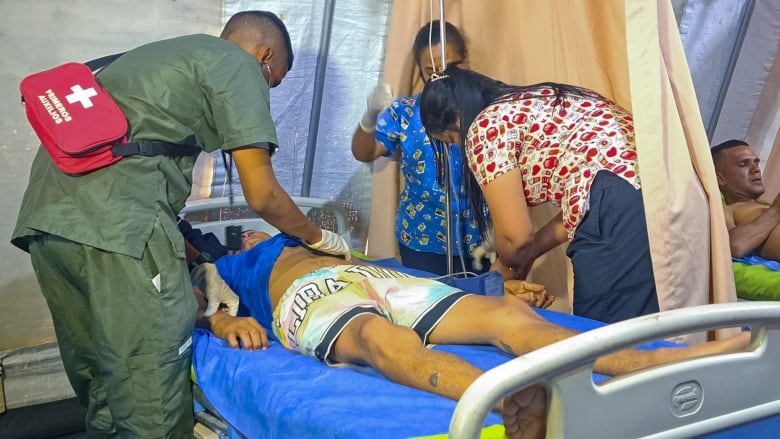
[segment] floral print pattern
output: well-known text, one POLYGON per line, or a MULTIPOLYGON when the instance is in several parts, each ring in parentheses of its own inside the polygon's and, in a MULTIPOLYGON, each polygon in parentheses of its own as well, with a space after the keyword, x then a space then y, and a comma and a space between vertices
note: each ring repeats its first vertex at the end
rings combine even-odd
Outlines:
MULTIPOLYGON (((419 95, 397 99, 378 117, 375 138, 389 150, 388 155, 392 155, 400 148, 400 170, 404 179, 404 187, 400 195, 395 228, 397 240, 412 250, 433 253, 446 254, 445 192, 437 181, 436 152, 431 144, 420 119, 419 95)), ((453 252, 457 256, 464 250, 468 256, 480 242, 480 236, 465 196, 465 188, 461 173, 462 151, 457 145, 449 145, 451 176, 454 189, 451 198, 452 226, 453 252)))
POLYGON ((488 106, 475 119, 468 132, 466 154, 471 171, 483 188, 500 175, 516 168, 520 168, 527 205, 533 206, 549 202, 561 207, 563 214, 563 223, 571 240, 578 224, 588 210, 589 190, 597 172, 605 170, 619 176, 636 188, 640 189, 632 115, 618 105, 602 99, 568 94, 560 101, 556 99, 553 89, 546 87, 537 92, 510 96, 504 101, 488 106))

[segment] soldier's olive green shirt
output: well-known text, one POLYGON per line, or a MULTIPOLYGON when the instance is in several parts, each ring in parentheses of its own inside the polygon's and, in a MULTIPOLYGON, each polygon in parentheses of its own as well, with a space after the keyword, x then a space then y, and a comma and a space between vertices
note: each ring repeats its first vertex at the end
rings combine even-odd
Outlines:
MULTIPOLYGON (((97 79, 125 113, 130 127, 130 141, 151 140, 198 145, 206 151, 227 150, 248 145, 263 147, 279 144, 270 112, 269 88, 262 74, 261 65, 254 57, 230 42, 210 35, 191 35, 151 43, 128 52, 98 73, 97 79)), ((110 166, 81 176, 70 176, 59 171, 43 148, 39 148, 32 165, 29 183, 23 199, 12 240, 13 245, 27 251, 29 238, 42 232, 108 251, 140 258, 157 216, 168 217, 172 221, 163 221, 171 237, 178 236, 174 219, 190 194, 195 157, 178 158, 129 156, 110 166)), ((181 240, 175 238, 172 245, 182 247, 181 240)))

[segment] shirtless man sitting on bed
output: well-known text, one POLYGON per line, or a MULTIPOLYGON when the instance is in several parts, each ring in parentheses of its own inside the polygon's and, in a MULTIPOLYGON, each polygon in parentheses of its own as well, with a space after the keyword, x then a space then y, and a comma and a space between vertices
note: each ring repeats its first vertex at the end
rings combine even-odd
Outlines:
POLYGON ((780 261, 780 199, 780 195, 776 196, 771 204, 759 199, 765 192, 757 154, 745 141, 733 139, 714 146, 711 151, 715 167, 718 184, 725 201, 724 212, 728 229, 732 256, 741 257, 753 251, 765 259, 780 261))
MULTIPOLYGON (((425 348, 426 343, 491 345, 511 355, 519 355, 572 336, 575 332, 548 322, 537 314, 526 302, 513 295, 485 296, 466 293, 434 280, 412 277, 395 271, 366 264, 351 264, 340 258, 316 254, 300 245, 300 241, 281 234, 272 237, 260 232, 248 232, 243 235, 243 253, 222 257, 215 263, 226 281, 239 295, 242 306, 253 317, 241 319, 219 311, 209 318, 213 332, 237 348, 240 342, 246 350, 265 349, 269 344, 266 330, 271 330, 284 346, 317 358, 327 364, 350 363, 369 365, 394 382, 457 400, 482 371, 454 355, 425 348)), ((627 350, 601 358, 594 365, 599 374, 618 375, 661 363, 744 348, 749 343, 749 333, 744 333, 727 340, 682 348, 669 348, 645 351, 627 350)), ((508 438, 544 437, 547 400, 543 385, 538 385, 519 392, 505 399, 495 410, 501 411, 508 438)), ((541 287, 530 284, 517 284, 518 288, 535 290, 541 287)))

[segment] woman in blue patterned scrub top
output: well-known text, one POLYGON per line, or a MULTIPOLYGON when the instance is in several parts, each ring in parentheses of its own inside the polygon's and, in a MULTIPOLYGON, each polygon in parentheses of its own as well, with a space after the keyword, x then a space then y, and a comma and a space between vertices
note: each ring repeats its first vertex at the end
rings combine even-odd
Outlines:
MULTIPOLYGON (((450 145, 432 145, 423 127, 420 116, 419 95, 399 98, 391 102, 391 93, 387 87, 379 86, 368 99, 368 108, 353 138, 352 147, 353 154, 359 161, 370 162, 381 156, 396 156, 405 182, 399 197, 395 231, 403 266, 447 275, 447 233, 445 215, 445 194, 437 160, 441 160, 442 148, 448 148, 450 161, 451 199, 451 232, 454 272, 469 271, 479 273, 486 271, 490 265, 488 261, 480 261, 475 268, 472 253, 481 243, 481 238, 466 198, 461 172, 461 149, 450 145), (463 255, 463 265, 459 255, 463 255)), ((436 20, 425 25, 418 32, 413 47, 414 57, 424 82, 428 82, 437 65, 441 67, 440 22, 436 20)), ((464 38, 453 24, 445 22, 446 42, 446 65, 457 65, 462 68, 468 68, 468 54, 464 38)))

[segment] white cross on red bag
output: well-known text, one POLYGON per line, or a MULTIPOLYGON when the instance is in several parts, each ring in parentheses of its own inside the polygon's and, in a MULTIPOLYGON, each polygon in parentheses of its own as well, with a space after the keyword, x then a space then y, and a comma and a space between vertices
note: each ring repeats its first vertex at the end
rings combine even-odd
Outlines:
POLYGON ((20 88, 23 98, 28 121, 49 153, 58 168, 67 174, 83 174, 113 164, 123 157, 112 155, 112 146, 125 142, 128 128, 126 117, 108 93, 99 86, 90 67, 80 63, 67 63, 54 68, 27 76, 21 81, 20 88))

